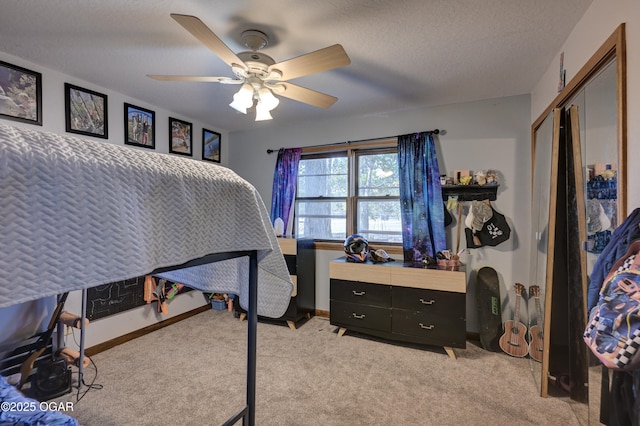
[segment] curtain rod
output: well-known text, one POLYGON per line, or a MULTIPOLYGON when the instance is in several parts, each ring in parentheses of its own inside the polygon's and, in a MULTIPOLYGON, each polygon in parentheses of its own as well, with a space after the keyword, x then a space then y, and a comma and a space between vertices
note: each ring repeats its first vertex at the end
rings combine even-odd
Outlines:
MULTIPOLYGON (((346 141, 329 144, 310 146, 306 146, 302 148, 311 148, 324 147, 335 146, 345 144, 357 143, 362 142, 367 142, 381 140, 397 137, 398 135, 393 136, 379 137, 375 138, 365 139, 353 141, 346 141)), ((412 132, 415 133, 424 133, 437 134, 441 133, 439 129, 432 130, 419 132, 412 132)), ((277 150, 271 149, 266 149, 267 154, 271 154, 277 150)))

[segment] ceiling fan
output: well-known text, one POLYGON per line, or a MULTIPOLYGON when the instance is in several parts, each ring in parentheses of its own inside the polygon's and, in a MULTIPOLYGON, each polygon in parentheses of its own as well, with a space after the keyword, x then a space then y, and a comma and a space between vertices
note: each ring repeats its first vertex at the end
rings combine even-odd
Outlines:
POLYGON ((241 88, 234 96, 230 106, 244 114, 256 103, 256 121, 273 119, 269 112, 279 105, 279 100, 274 94, 321 108, 328 108, 339 99, 332 96, 290 83, 288 80, 349 65, 351 61, 341 45, 337 44, 281 62, 277 63, 269 56, 257 50, 268 46, 269 38, 265 33, 257 30, 247 30, 242 33, 241 40, 251 50, 236 54, 197 17, 171 13, 171 17, 230 66, 236 78, 205 76, 156 75, 147 75, 151 78, 165 81, 215 82, 225 84, 240 84, 241 88))

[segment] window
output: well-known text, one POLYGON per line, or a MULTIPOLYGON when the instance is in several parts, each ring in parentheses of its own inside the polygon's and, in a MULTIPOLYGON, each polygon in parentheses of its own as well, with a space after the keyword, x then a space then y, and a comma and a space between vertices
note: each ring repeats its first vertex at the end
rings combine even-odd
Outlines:
POLYGON ((355 225, 356 233, 361 234, 370 241, 393 242, 402 242, 399 194, 399 184, 397 150, 393 150, 356 152, 357 179, 356 184, 355 208, 357 219, 355 225))
POLYGON ((394 140, 392 147, 376 148, 354 148, 343 151, 305 154, 304 149, 299 165, 295 215, 295 234, 302 237, 333 240, 344 240, 346 236, 355 233, 361 234, 371 242, 402 243, 397 160, 397 151, 394 140))
POLYGON ((299 162, 295 212, 296 222, 295 235, 300 236, 325 239, 336 239, 345 238, 347 218, 348 189, 349 185, 348 172, 348 158, 345 152, 328 155, 317 155, 303 156, 299 162))

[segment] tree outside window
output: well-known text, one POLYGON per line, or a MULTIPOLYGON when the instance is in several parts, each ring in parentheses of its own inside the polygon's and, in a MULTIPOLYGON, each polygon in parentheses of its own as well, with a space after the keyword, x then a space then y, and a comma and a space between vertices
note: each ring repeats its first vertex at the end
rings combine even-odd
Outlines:
POLYGON ((402 242, 401 230, 397 160, 397 152, 395 148, 351 150, 321 154, 303 155, 299 163, 298 182, 296 201, 296 236, 332 240, 344 240, 348 234, 359 233, 372 242, 402 242))

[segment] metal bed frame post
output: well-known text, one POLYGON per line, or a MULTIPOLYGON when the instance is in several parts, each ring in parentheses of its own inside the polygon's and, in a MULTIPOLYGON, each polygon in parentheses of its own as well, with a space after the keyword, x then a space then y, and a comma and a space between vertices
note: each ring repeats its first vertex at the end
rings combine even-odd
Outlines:
POLYGON ((257 343, 257 321, 258 317, 257 312, 257 252, 253 251, 249 259, 250 264, 249 273, 249 297, 248 342, 248 347, 247 360, 248 364, 247 377, 247 404, 248 412, 243 423, 251 426, 255 425, 256 375, 257 343))
POLYGON ((78 362, 78 384, 77 386, 79 390, 83 383, 85 347, 85 326, 86 314, 87 294, 87 290, 85 287, 82 291, 81 316, 80 329, 80 344, 78 362))
POLYGON ((248 338, 247 361, 246 406, 235 415, 228 419, 223 425, 227 426, 235 424, 242 417, 244 426, 255 426, 255 420, 256 383, 257 335, 257 322, 258 318, 257 309, 257 280, 258 276, 257 259, 257 250, 249 252, 249 278, 248 311, 248 329, 247 334, 248 338))

